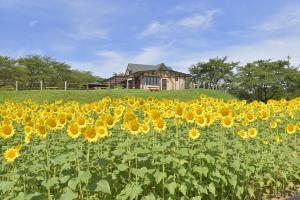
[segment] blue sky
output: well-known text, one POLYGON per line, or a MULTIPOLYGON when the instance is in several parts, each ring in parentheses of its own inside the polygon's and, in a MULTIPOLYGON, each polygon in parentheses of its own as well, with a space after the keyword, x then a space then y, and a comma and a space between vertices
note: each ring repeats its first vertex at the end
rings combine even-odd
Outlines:
POLYGON ((233 0, 107 0, 19 0, 0 0, 0 54, 15 57, 19 57, 32 54, 47 55, 70 64, 74 68, 82 70, 88 70, 103 77, 109 77, 114 72, 124 72, 128 63, 158 64, 163 62, 175 69, 186 72, 190 65, 217 56, 228 56, 229 60, 244 63, 259 59, 285 59, 290 54, 292 64, 300 65, 300 0, 253 0, 249 1, 233 0))

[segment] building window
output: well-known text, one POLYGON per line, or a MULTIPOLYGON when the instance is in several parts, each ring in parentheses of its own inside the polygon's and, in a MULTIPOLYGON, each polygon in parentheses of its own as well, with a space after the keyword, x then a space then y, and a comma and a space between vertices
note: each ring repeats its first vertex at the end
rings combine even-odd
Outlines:
POLYGON ((147 85, 160 85, 160 77, 152 76, 147 76, 145 77, 144 78, 144 84, 147 85))
POLYGON ((152 70, 151 75, 155 75, 155 72, 153 71, 152 70))
POLYGON ((175 81, 178 81, 178 77, 175 77, 175 81))

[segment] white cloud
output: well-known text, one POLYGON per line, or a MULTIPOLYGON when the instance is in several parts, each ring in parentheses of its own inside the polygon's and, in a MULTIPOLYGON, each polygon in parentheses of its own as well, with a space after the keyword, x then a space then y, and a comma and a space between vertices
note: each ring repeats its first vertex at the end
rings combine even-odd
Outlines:
POLYGON ((283 8, 276 14, 258 26, 259 29, 263 31, 273 32, 275 31, 288 30, 286 31, 292 30, 290 31, 300 30, 300 4, 295 4, 297 5, 290 5, 283 8))
POLYGON ((94 54, 98 56, 95 60, 85 62, 75 61, 66 61, 74 67, 81 70, 86 70, 94 72, 94 73, 103 77, 110 77, 115 72, 125 72, 126 67, 128 63, 151 64, 158 64, 162 62, 166 59, 168 53, 165 50, 166 46, 152 46, 144 48, 139 52, 129 53, 123 53, 109 50, 99 51, 94 54))
POLYGON ((129 61, 135 63, 148 64, 157 64, 161 63, 166 56, 167 52, 164 48, 165 47, 152 46, 154 47, 147 47, 142 50, 142 51, 132 58, 130 60, 132 61, 129 61))
POLYGON ((182 18, 178 20, 171 20, 164 23, 157 21, 150 23, 146 29, 139 35, 142 37, 149 36, 164 33, 171 33, 175 31, 180 31, 184 30, 184 31, 192 29, 192 30, 199 29, 204 29, 208 28, 216 14, 219 13, 219 10, 215 9, 214 10, 210 10, 208 11, 204 14, 196 14, 182 18))
POLYGON ((228 47, 217 50, 212 51, 195 53, 189 52, 183 52, 179 50, 172 53, 178 58, 171 61, 170 60, 170 64, 177 66, 183 66, 187 67, 200 61, 206 61, 210 58, 227 56, 229 61, 239 61, 243 64, 257 60, 261 59, 265 59, 280 60, 278 59, 286 60, 288 55, 292 56, 291 57, 291 64, 295 66, 299 66, 300 62, 300 46, 297 44, 300 44, 300 37, 288 37, 284 38, 274 38, 248 44, 233 45, 228 47))
POLYGON ((208 27, 211 23, 213 18, 218 11, 216 10, 211 10, 206 13, 206 15, 196 15, 188 17, 182 19, 177 22, 178 25, 181 26, 189 28, 200 28, 204 29, 208 27))

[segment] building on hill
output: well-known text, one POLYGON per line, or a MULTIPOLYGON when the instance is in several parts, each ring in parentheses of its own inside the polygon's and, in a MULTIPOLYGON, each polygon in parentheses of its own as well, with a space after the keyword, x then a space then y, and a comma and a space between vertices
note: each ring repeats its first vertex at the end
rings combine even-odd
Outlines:
POLYGON ((107 85, 108 88, 118 88, 116 87, 122 88, 126 88, 126 84, 127 76, 123 75, 115 75, 111 77, 105 80, 104 79, 104 84, 107 85))
POLYGON ((126 70, 125 74, 126 78, 126 88, 130 89, 134 89, 157 90, 178 90, 186 88, 186 78, 191 75, 173 70, 172 68, 167 66, 163 63, 156 65, 151 65, 135 64, 129 63, 126 70))

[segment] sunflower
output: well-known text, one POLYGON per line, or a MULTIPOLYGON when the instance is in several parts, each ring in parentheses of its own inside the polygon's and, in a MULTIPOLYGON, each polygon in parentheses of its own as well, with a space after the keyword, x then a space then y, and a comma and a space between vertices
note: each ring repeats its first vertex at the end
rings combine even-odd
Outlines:
POLYGON ((0 136, 2 136, 4 138, 8 138, 12 137, 15 133, 15 130, 12 124, 10 123, 3 123, 2 126, 0 124, 0 136))
POLYGON ((287 125, 286 130, 288 134, 292 134, 296 132, 297 128, 296 126, 292 124, 288 124, 288 127, 287 125))
POLYGON ((183 123, 182 119, 178 118, 174 118, 173 124, 176 126, 180 126, 182 123, 183 125, 183 123))
POLYGON ((129 122, 128 127, 129 132, 134 135, 138 134, 140 130, 140 125, 138 121, 137 120, 133 120, 129 122))
POLYGON ((227 128, 231 128, 233 125, 233 121, 232 117, 228 116, 223 118, 222 119, 222 125, 227 128))
POLYGON ((154 121, 158 119, 159 117, 160 119, 161 114, 158 110, 154 109, 155 110, 150 111, 150 118, 154 121))
POLYGON ((26 133, 25 136, 25 144, 29 144, 31 140, 31 135, 26 133))
POLYGON ((85 139, 89 141, 87 142, 93 142, 97 141, 98 137, 98 135, 95 128, 93 127, 88 126, 88 127, 85 128, 84 133, 85 139))
POLYGON ((158 130, 156 131, 161 132, 165 130, 166 128, 166 122, 162 119, 161 118, 157 119, 154 123, 154 126, 155 130, 158 130))
POLYGON ((25 126, 24 129, 25 134, 31 134, 32 133, 32 129, 34 129, 30 126, 25 126))
POLYGON ((109 114, 105 116, 105 120, 106 124, 109 129, 113 127, 115 125, 116 121, 114 117, 111 115, 109 114))
POLYGON ((190 111, 186 111, 185 113, 184 111, 184 116, 187 122, 192 123, 194 120, 194 113, 190 111))
POLYGON ((279 135, 276 135, 274 138, 275 142, 279 143, 280 141, 281 143, 281 139, 279 135))
POLYGON ((182 106, 178 105, 177 105, 175 109, 175 113, 176 117, 182 117, 184 112, 184 110, 182 106))
POLYGON ((194 110, 195 114, 198 116, 202 115, 204 112, 204 108, 203 110, 202 106, 196 106, 194 110))
POLYGON ((59 125, 60 127, 64 127, 67 121, 66 115, 64 114, 60 114, 58 118, 59 125))
POLYGON ((246 113, 246 118, 248 122, 253 122, 255 120, 255 116, 253 112, 254 111, 249 111, 251 112, 246 113))
POLYGON ((268 145, 269 143, 269 141, 268 140, 264 140, 261 142, 265 145, 268 145))
POLYGON ((206 118, 205 117, 200 115, 201 116, 197 116, 195 120, 196 124, 200 126, 200 127, 204 127, 206 124, 206 118))
POLYGON ((249 137, 253 138, 256 137, 258 132, 256 128, 249 128, 247 132, 249 137))
POLYGON ((248 137, 247 132, 243 130, 240 130, 238 133, 239 136, 244 139, 248 137))
POLYGON ((81 128, 86 126, 86 119, 82 116, 81 116, 77 118, 77 122, 78 124, 81 128))
POLYGON ((146 134, 147 133, 149 132, 150 128, 149 124, 145 123, 143 124, 142 124, 141 128, 142 132, 146 134))
POLYGON ((48 133, 47 132, 45 125, 38 125, 35 127, 35 131, 36 133, 41 139, 45 139, 46 138, 48 133))
POLYGON ((276 121, 274 121, 270 123, 270 128, 274 129, 278 127, 276 126, 278 125, 276 121))
POLYGON ((225 117, 230 115, 231 111, 229 108, 224 106, 225 107, 221 107, 219 110, 219 114, 220 112, 221 117, 225 117))
POLYGON ((58 128, 58 124, 56 118, 54 117, 49 117, 46 122, 47 126, 50 130, 54 130, 58 128))
POLYGON ((19 153, 21 146, 18 146, 14 148, 10 148, 6 150, 4 154, 4 158, 9 162, 13 162, 17 157, 19 157, 20 154, 19 153))
POLYGON ((211 126, 215 121, 216 118, 213 113, 205 113, 206 123, 207 126, 211 126))
POLYGON ((68 135, 72 138, 74 139, 79 137, 80 133, 81 135, 80 127, 77 122, 73 122, 69 127, 67 131, 68 135))
POLYGON ((190 129, 188 133, 189 133, 189 137, 192 139, 197 139, 200 135, 200 133, 197 129, 193 128, 191 129, 190 129))
POLYGON ((270 112, 266 110, 262 110, 259 114, 259 117, 263 120, 268 120, 270 116, 270 112))
POLYGON ((105 137, 109 135, 108 133, 108 129, 104 126, 100 126, 96 128, 96 131, 99 137, 101 138, 105 137))

